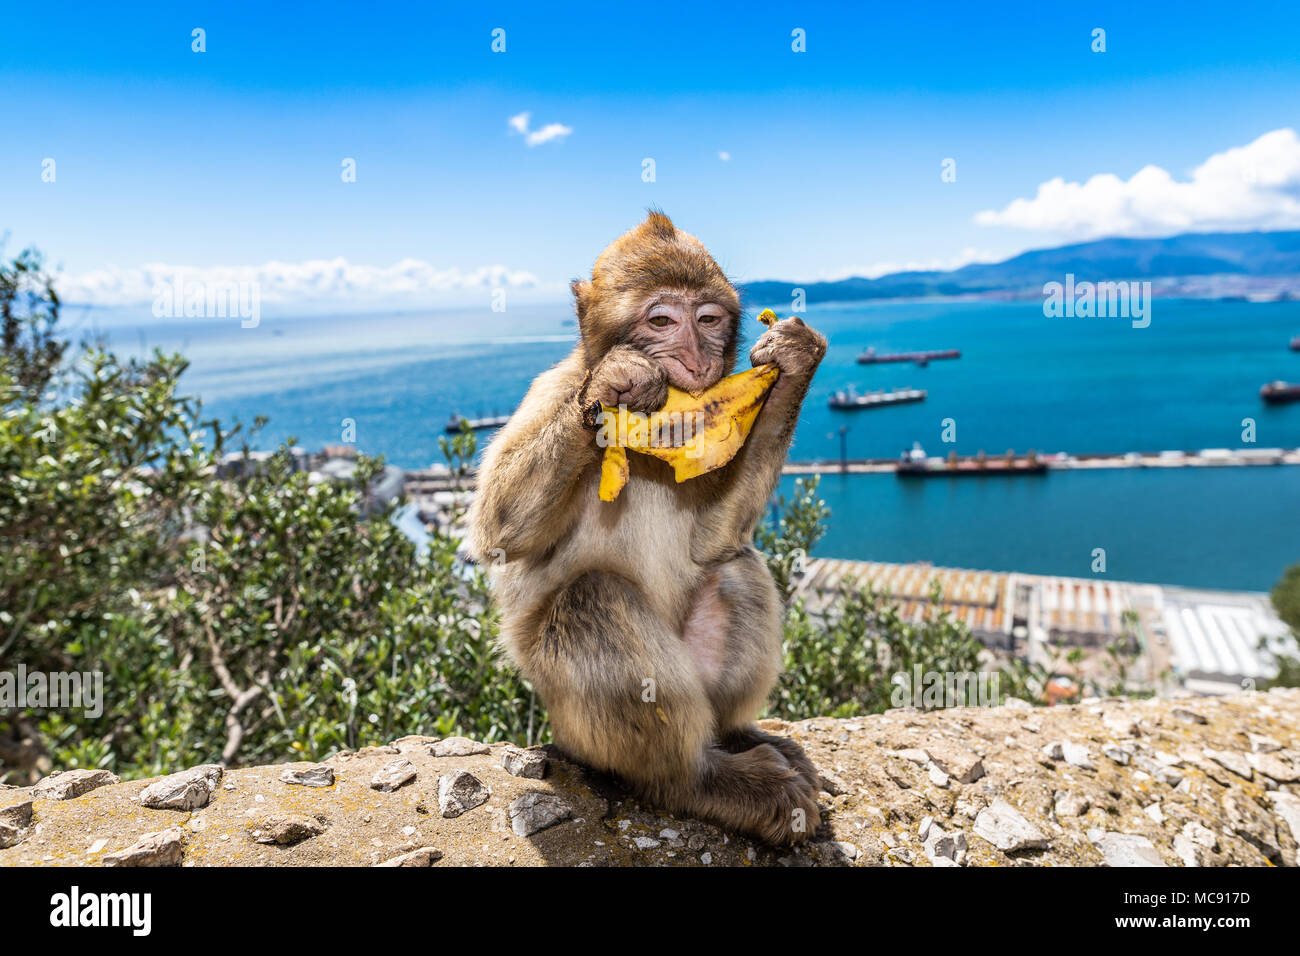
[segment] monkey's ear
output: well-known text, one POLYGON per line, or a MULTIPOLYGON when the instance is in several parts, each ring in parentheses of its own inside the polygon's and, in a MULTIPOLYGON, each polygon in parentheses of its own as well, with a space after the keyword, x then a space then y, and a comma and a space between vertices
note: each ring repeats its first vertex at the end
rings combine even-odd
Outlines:
POLYGON ((589 300, 592 288, 592 283, 586 280, 576 279, 570 283, 570 288, 575 297, 576 310, 578 319, 581 320, 585 317, 586 310, 589 300))

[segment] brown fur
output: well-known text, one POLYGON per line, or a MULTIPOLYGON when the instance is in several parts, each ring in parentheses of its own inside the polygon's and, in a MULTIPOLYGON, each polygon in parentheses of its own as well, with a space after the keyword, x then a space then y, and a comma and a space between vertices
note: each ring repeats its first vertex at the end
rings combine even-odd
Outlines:
POLYGON ((825 350, 825 339, 795 318, 776 324, 751 349, 752 363, 775 362, 782 371, 741 453, 722 470, 676 485, 669 465, 647 456, 630 454, 631 478, 616 502, 598 501, 600 449, 582 421, 581 402, 590 397, 650 410, 663 405, 667 384, 664 349, 676 341, 645 325, 648 305, 666 294, 692 316, 703 302, 722 307, 709 325, 689 328, 700 344, 689 361, 728 374, 734 366, 741 312, 736 291, 698 240, 676 229, 666 216, 653 211, 643 223, 612 243, 596 262, 591 280, 573 282, 582 341, 565 361, 538 376, 520 407, 485 452, 471 516, 471 551, 490 568, 503 613, 502 642, 548 706, 557 743, 580 761, 619 774, 651 802, 784 845, 804 840, 818 827, 818 774, 795 743, 760 733, 752 724, 779 674, 781 655, 780 605, 771 576, 749 541, 776 483, 807 386, 825 350))

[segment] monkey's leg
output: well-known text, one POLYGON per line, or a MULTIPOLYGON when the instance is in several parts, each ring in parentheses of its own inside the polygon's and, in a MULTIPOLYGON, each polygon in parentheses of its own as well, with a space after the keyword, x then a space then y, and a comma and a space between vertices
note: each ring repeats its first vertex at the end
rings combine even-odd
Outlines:
POLYGON ((762 709, 782 667, 781 609, 775 587, 761 555, 750 545, 730 559, 717 564, 695 594, 683 627, 684 641, 705 686, 714 715, 714 724, 720 733, 752 722, 762 709))
POLYGON ((702 645, 706 638, 694 635, 694 629, 717 625, 722 654, 703 655, 706 662, 720 659, 720 665, 704 676, 721 747, 736 754, 766 743, 778 750, 794 770, 808 782, 814 793, 821 789, 819 773, 796 741, 762 732, 752 722, 761 711, 779 675, 782 661, 782 635, 779 597, 760 553, 748 546, 738 556, 720 565, 697 597, 686 627, 688 647, 702 645))
POLYGON ((524 649, 522 664, 546 702, 558 746, 583 762, 620 775, 648 801, 670 811, 699 817, 782 846, 803 840, 819 825, 816 792, 772 746, 759 746, 733 754, 714 743, 714 710, 679 630, 666 624, 630 582, 605 573, 589 572, 559 593, 534 645, 524 649))

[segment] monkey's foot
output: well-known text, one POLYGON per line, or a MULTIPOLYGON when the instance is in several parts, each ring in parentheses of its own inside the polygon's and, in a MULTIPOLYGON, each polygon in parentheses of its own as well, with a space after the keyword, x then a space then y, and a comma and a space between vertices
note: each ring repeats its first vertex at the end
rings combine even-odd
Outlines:
POLYGON ((746 727, 736 728, 723 735, 720 742, 724 749, 732 753, 740 753, 762 744, 768 744, 777 750, 785 759, 792 769, 812 787, 814 794, 823 789, 820 773, 797 742, 791 739, 766 733, 751 725, 746 727))
POLYGON ((737 754, 716 749, 701 795, 702 801, 695 811, 709 819, 757 837, 774 846, 789 846, 806 841, 820 827, 821 819, 816 797, 818 788, 809 782, 805 774, 798 773, 777 749, 769 743, 761 743, 737 754))

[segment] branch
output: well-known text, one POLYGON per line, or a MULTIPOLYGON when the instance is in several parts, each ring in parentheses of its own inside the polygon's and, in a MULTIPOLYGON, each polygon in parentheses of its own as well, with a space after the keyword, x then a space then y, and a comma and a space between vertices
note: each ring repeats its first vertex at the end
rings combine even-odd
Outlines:
POLYGON ((210 624, 204 624, 213 663, 213 668, 223 688, 232 700, 232 706, 226 716, 227 740, 222 752, 221 762, 223 766, 228 766, 240 747, 245 732, 238 716, 244 708, 263 693, 263 688, 256 685, 246 689, 239 688, 229 671, 213 630, 210 624))

